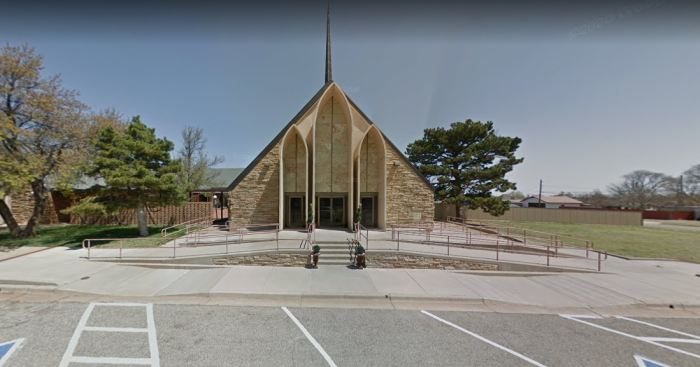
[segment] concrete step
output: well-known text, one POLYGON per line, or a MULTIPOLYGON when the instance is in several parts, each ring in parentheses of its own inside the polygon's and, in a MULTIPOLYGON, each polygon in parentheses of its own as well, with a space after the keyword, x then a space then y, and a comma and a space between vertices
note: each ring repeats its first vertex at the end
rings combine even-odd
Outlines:
POLYGON ((345 260, 327 259, 319 259, 318 266, 344 266, 353 265, 349 260, 345 260))

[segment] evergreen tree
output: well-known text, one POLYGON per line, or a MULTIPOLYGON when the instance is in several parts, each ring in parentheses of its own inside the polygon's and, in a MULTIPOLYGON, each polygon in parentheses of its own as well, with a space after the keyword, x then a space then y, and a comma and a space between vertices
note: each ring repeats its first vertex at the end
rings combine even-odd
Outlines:
POLYGON ((103 127, 94 143, 97 154, 89 173, 94 176, 103 178, 106 186, 96 189, 96 195, 85 200, 71 210, 78 211, 83 209, 95 212, 96 208, 106 213, 112 213, 127 209, 136 209, 140 236, 148 236, 148 231, 145 211, 146 207, 173 205, 182 205, 186 200, 186 193, 183 187, 177 183, 176 175, 181 169, 181 160, 171 160, 170 152, 174 149, 174 144, 166 139, 156 138, 154 130, 143 124, 137 115, 122 133, 111 126, 103 127))
POLYGON ((408 145, 407 154, 409 159, 435 186, 435 199, 456 204, 459 217, 462 203, 467 203, 470 209, 480 208, 493 215, 499 216, 509 209, 509 203, 494 195, 495 192, 505 192, 509 190, 516 190, 516 185, 505 178, 505 174, 512 171, 514 166, 522 162, 524 158, 515 158, 515 152, 523 140, 516 138, 498 136, 494 130, 492 121, 484 123, 467 120, 463 122, 456 122, 451 124, 449 129, 441 128, 424 129, 424 137, 408 145))

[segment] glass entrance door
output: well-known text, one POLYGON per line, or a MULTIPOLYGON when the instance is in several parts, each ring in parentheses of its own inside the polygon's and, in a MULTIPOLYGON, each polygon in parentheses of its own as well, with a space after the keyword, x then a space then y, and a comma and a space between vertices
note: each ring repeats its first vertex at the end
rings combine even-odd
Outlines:
POLYGON ((318 198, 318 227, 329 227, 332 225, 331 216, 332 211, 331 210, 331 198, 318 198))
POLYGON ((345 197, 318 197, 318 227, 341 227, 345 226, 345 197))
POLYGON ((304 199, 303 197, 289 197, 288 208, 288 220, 287 225, 290 227, 304 227, 305 220, 304 215, 304 207, 303 203, 304 199))
POLYGON ((375 227, 374 208, 374 197, 361 197, 362 212, 361 213, 361 224, 366 227, 375 227))

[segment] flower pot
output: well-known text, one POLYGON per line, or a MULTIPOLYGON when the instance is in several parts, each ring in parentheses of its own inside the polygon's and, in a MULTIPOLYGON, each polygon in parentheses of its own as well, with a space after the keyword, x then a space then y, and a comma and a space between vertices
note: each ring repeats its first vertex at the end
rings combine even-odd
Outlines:
POLYGON ((321 253, 315 253, 312 255, 313 259, 313 269, 318 269, 318 262, 320 254, 321 253))
POLYGON ((361 271, 365 266, 366 268, 365 259, 365 255, 364 253, 362 254, 357 254, 356 257, 356 265, 361 271))

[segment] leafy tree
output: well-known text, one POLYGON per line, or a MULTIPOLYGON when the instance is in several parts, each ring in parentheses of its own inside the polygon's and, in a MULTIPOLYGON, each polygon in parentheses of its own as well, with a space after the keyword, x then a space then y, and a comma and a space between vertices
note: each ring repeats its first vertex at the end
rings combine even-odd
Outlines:
POLYGON ((140 236, 147 236, 148 232, 145 208, 153 206, 180 205, 186 201, 185 189, 177 182, 176 175, 181 169, 181 160, 171 160, 170 153, 174 148, 174 144, 166 139, 156 138, 154 130, 143 124, 138 116, 133 118, 123 133, 111 126, 104 127, 99 133, 99 139, 92 141, 98 153, 89 171, 90 175, 104 178, 105 187, 95 188, 95 195, 87 198, 70 210, 77 212, 84 210, 93 213, 101 211, 103 214, 112 213, 127 209, 136 209, 140 236))
POLYGON ((224 184, 216 180, 216 174, 208 170, 224 162, 224 157, 216 156, 209 158, 206 152, 206 146, 207 140, 204 136, 202 128, 198 127, 186 126, 183 130, 181 135, 182 139, 182 146, 178 152, 178 156, 182 161, 182 167, 178 175, 179 182, 183 185, 187 186, 191 189, 198 188, 218 186, 224 184))
POLYGON ((609 187, 610 192, 618 199, 623 206, 634 209, 645 209, 654 205, 658 205, 662 196, 669 185, 670 177, 664 174, 642 170, 637 170, 623 176, 623 181, 617 184, 614 184, 609 187))
POLYGON ((462 203, 466 202, 470 208, 480 208, 493 215, 499 216, 509 209, 509 203, 493 195, 494 192, 505 192, 509 190, 516 190, 516 184, 507 180, 505 176, 516 165, 523 162, 523 158, 515 158, 515 152, 522 141, 518 136, 513 138, 496 135, 492 122, 483 123, 478 121, 467 120, 463 122, 456 122, 451 124, 449 129, 441 128, 424 129, 424 137, 408 145, 407 152, 410 161, 416 165, 421 173, 431 180, 435 186, 435 198, 449 203, 456 203, 458 216, 462 203))
POLYGON ((27 45, 17 47, 6 45, 0 49, 0 169, 0 192, 10 196, 30 191, 33 204, 31 215, 24 227, 20 227, 3 195, 0 196, 0 214, 7 225, 12 238, 26 238, 35 236, 39 221, 49 198, 49 184, 54 187, 69 187, 76 176, 76 169, 89 158, 89 152, 86 148, 92 130, 88 107, 77 99, 79 93, 64 88, 59 75, 43 77, 43 58, 27 45))

